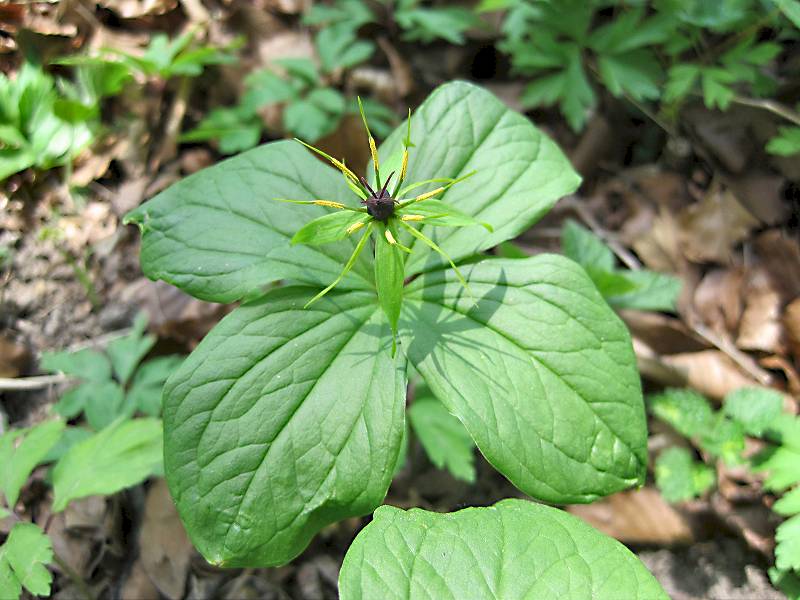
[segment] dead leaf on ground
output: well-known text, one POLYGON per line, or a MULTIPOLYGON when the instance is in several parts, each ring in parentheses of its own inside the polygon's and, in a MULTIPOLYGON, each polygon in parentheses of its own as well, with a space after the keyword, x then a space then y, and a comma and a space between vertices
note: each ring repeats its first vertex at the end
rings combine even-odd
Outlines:
POLYGON ((163 15, 173 10, 177 5, 177 0, 98 0, 98 4, 108 9, 123 19, 134 19, 149 16, 163 15))
POLYGON ((748 237, 751 231, 759 225, 758 220, 742 207, 730 190, 711 190, 701 202, 688 206, 678 217, 677 221, 681 251, 687 259, 696 263, 709 263, 730 264, 733 248, 748 237))
POLYGON ((619 314, 628 327, 634 337, 639 339, 655 352, 659 354, 671 354, 702 351, 709 348, 709 344, 688 328, 680 319, 668 316, 664 314, 633 310, 621 310, 619 314))
POLYGON ((120 302, 139 307, 147 312, 151 329, 158 337, 172 339, 193 349, 205 335, 232 307, 200 301, 161 281, 154 282, 142 277, 124 288, 120 295, 120 302))
POLYGON ((772 279, 765 270, 758 268, 750 271, 744 291, 746 305, 739 326, 739 331, 736 343, 739 348, 774 353, 781 353, 783 327, 781 321, 781 295, 774 285, 772 279))
POLYGON ((759 360, 759 364, 766 369, 782 372, 787 381, 788 388, 788 392, 796 396, 800 396, 800 375, 792 363, 784 356, 773 355, 764 357, 759 360))
POLYGON ((779 229, 773 229, 759 235, 756 239, 755 247, 764 267, 770 274, 776 287, 782 294, 784 301, 788 302, 800 296, 800 243, 796 232, 786 232, 779 229))
POLYGON ((52 541, 54 550, 66 563, 70 568, 84 579, 88 579, 94 569, 101 559, 103 545, 109 529, 107 505, 103 496, 92 496, 71 502, 64 511, 54 515, 48 529, 48 534, 52 541))
POLYGON ((730 358, 722 352, 717 350, 707 350, 701 352, 677 354, 662 357, 664 363, 685 373, 687 380, 687 385, 705 396, 719 400, 730 392, 740 388, 758 386, 756 382, 744 375, 730 358))
POLYGON ((648 486, 639 490, 622 492, 588 505, 572 505, 567 507, 567 511, 585 521, 600 531, 625 543, 667 545, 689 543, 695 539, 695 528, 691 516, 667 503, 656 489, 648 486))
POLYGON ((141 600, 158 599, 160 596, 158 588, 154 585, 143 567, 141 560, 137 560, 133 565, 120 591, 120 596, 121 600, 141 600))
POLYGON ((742 288, 744 280, 744 270, 737 268, 729 269, 715 269, 705 275, 694 291, 692 306, 697 315, 705 325, 717 334, 732 338, 738 328, 743 310, 742 288))
POLYGON ((59 220, 58 227, 63 236, 61 240, 65 246, 77 256, 82 256, 88 247, 112 236, 117 228, 117 218, 111 211, 110 204, 103 202, 90 202, 80 215, 64 217, 59 220))
POLYGON ((646 266, 653 270, 666 273, 679 273, 684 270, 685 261, 681 251, 679 227, 675 217, 665 210, 661 210, 658 214, 653 217, 644 233, 633 241, 632 245, 638 255, 646 266))
POLYGON ((164 479, 157 479, 149 489, 145 503, 144 516, 140 537, 141 559, 142 566, 159 591, 171 600, 177 600, 183 597, 193 547, 186 533, 164 479))
POLYGON ((29 348, 24 344, 12 338, 9 332, 2 332, 0 335, 0 377, 5 377, 12 378, 21 375, 27 368, 32 358, 29 348))

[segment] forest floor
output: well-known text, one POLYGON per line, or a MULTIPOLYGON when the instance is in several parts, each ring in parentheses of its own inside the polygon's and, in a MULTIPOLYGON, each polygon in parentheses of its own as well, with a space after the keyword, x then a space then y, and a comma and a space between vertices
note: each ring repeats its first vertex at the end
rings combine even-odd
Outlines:
MULTIPOLYGON (((683 111, 679 130, 666 132, 636 109, 609 101, 593 116, 583 134, 572 133, 555 114, 543 110, 532 115, 537 124, 560 143, 584 178, 584 186, 516 242, 530 252, 558 251, 561 225, 571 217, 605 240, 623 265, 674 274, 683 284, 675 313, 625 310, 621 314, 632 333, 646 392, 688 386, 718 404, 729 391, 752 385, 770 386, 785 393, 787 405, 796 413, 800 387, 800 186, 800 161, 765 155, 762 143, 773 123, 769 112, 737 105, 724 114, 693 105, 683 111)), ((299 0, 264 0, 218 6, 206 35, 213 44, 226 45, 240 33, 247 37, 240 61, 197 76, 189 91, 153 83, 136 99, 114 99, 103 109, 118 119, 124 110, 135 113, 108 143, 80 155, 67 186, 62 170, 14 175, 3 184, 0 207, 0 378, 15 379, 40 375, 38 359, 43 351, 102 346, 128 329, 138 311, 144 310, 159 341, 150 354, 188 353, 230 308, 194 300, 176 289, 143 277, 138 260, 139 231, 122 225, 121 216, 172 183, 222 158, 214 144, 179 143, 174 122, 196 122, 209 107, 228 103, 249 70, 287 56, 314 57, 308 30, 298 24, 299 0)), ((192 549, 162 479, 108 497, 92 497, 74 503, 48 525, 55 548, 98 598, 335 599, 338 570, 347 547, 367 519, 351 519, 326 528, 292 565, 270 569, 221 570, 210 566, 192 549)), ((673 505, 662 500, 650 473, 647 487, 569 510, 633 548, 674 598, 783 598, 768 582, 777 521, 758 475, 717 462, 718 488, 698 499, 673 505)), ((155 31, 174 33, 186 27, 198 2, 106 0, 95 5, 34 3, 1 9, 15 33, 0 62, 6 74, 17 71, 25 43, 54 58, 84 46, 117 43, 136 50, 155 31)), ((461 46, 402 44, 384 38, 382 65, 363 68, 336 82, 340 88, 374 95, 401 114, 414 107, 439 83, 468 78, 490 89, 512 107, 518 108, 521 88, 489 37, 476 35, 461 46)), ((476 483, 467 484, 432 466, 420 447, 412 445, 408 461, 388 492, 387 503, 446 511, 521 495, 478 455, 476 483)), ((0 389, 0 405, 10 426, 36 424, 64 391, 63 384, 53 383, 29 389, 0 389)), ((318 145, 354 165, 367 164, 358 118, 348 117, 318 145)), ((683 442, 668 426, 651 421, 650 451, 683 442)), ((47 492, 33 482, 22 501, 47 514, 47 492)), ((54 598, 77 598, 75 583, 61 573, 56 580, 54 598)))

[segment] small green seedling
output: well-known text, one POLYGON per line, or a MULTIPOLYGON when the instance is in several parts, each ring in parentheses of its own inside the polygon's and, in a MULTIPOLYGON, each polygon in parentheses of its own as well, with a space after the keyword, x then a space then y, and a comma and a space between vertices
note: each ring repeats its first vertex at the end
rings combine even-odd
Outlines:
POLYGON ((70 419, 83 413, 92 429, 99 431, 121 417, 128 418, 138 412, 150 416, 159 416, 161 411, 161 389, 168 376, 177 368, 183 358, 176 356, 157 357, 142 363, 143 359, 155 343, 155 336, 143 333, 148 322, 143 312, 137 318, 131 333, 110 342, 105 353, 89 349, 85 349, 74 352, 49 352, 43 354, 40 367, 48 372, 61 372, 78 379, 80 383, 64 394, 53 410, 65 418, 70 419))

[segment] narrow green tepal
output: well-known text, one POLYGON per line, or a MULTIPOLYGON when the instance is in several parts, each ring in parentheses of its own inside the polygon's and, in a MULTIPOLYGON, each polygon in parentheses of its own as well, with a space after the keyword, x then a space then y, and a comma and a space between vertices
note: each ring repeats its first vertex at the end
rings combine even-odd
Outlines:
POLYGON ((393 234, 389 227, 380 225, 381 235, 377 235, 375 250, 375 277, 379 302, 389 322, 392 333, 392 355, 396 350, 396 344, 397 326, 401 310, 403 295, 404 265, 404 253, 398 246, 395 240, 396 230, 393 234))

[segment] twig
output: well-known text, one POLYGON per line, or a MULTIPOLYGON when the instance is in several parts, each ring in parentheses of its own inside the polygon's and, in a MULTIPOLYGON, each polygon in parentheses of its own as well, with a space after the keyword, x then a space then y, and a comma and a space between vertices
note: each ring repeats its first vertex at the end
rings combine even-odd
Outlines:
POLYGON ((772 382, 773 378, 767 371, 763 369, 749 356, 740 350, 733 344, 729 341, 719 336, 708 328, 703 324, 690 324, 685 320, 690 326, 692 331, 730 358, 742 369, 762 385, 769 386, 772 382))
POLYGON ((42 389, 60 383, 66 383, 74 379, 64 374, 55 374, 53 375, 37 376, 22 378, 0 378, 0 391, 17 391, 42 389))
POLYGON ((800 126, 800 114, 794 111, 790 108, 776 101, 768 99, 763 99, 751 98, 737 95, 732 98, 733 102, 738 104, 762 109, 773 113, 791 122, 796 125, 800 126))

